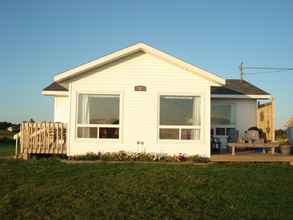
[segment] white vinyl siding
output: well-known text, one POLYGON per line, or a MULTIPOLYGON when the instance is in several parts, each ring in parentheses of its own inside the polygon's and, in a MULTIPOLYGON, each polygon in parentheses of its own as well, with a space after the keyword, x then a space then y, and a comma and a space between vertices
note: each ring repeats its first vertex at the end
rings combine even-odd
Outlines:
POLYGON ((69 104, 68 102, 69 98, 67 97, 59 96, 55 96, 54 99, 54 122, 57 122, 68 123, 69 119, 69 104))
POLYGON ((123 150, 128 151, 137 151, 156 152, 172 154, 182 153, 193 154, 198 154, 204 156, 210 156, 210 87, 213 83, 203 78, 149 54, 142 53, 138 53, 103 67, 91 71, 76 79, 70 81, 71 116, 70 127, 76 132, 76 127, 77 113, 76 109, 79 93, 104 94, 120 94, 121 109, 120 124, 121 131, 119 141, 115 140, 78 140, 75 136, 75 132, 70 132, 70 145, 69 154, 83 154, 87 152, 107 152, 123 150), (163 143, 159 140, 159 98, 161 94, 187 96, 200 96, 202 101, 201 104, 202 113, 201 120, 201 136, 200 141, 196 142, 183 141, 169 142, 167 141, 163 143), (142 85, 146 87, 146 91, 134 91, 136 85, 142 85))

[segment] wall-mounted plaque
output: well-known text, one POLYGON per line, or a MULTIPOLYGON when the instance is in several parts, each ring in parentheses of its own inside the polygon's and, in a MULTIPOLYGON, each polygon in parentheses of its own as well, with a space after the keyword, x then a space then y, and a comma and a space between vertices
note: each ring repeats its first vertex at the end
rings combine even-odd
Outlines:
POLYGON ((144 91, 144 93, 147 89, 146 86, 138 85, 134 87, 134 90, 137 91, 144 91))

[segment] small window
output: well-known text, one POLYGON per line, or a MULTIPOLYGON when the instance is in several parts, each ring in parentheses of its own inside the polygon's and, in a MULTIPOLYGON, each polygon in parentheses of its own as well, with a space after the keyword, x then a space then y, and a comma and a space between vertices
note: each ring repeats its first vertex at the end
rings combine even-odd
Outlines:
POLYGON ((162 128, 161 130, 160 128, 160 139, 179 139, 179 129, 166 129, 162 128))
POLYGON ((264 112, 262 110, 260 113, 260 121, 263 122, 264 120, 264 112))
POLYGON ((99 138, 115 138, 115 139, 119 138, 119 128, 114 128, 100 127, 99 130, 99 138))
POLYGON ((200 130, 198 129, 181 129, 181 140, 190 140, 199 139, 200 137, 200 130))
POLYGON ((225 128, 216 128, 216 135, 221 136, 225 136, 226 135, 225 128))
POLYGON ((97 130, 98 131, 96 127, 78 127, 77 132, 77 137, 80 138, 97 138, 98 136, 97 130))

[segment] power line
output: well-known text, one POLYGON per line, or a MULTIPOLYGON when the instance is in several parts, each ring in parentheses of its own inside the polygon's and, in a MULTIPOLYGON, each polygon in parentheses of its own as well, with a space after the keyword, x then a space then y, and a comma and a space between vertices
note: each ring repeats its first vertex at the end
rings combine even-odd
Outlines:
POLYGON ((293 70, 293 68, 287 67, 264 67, 260 66, 256 67, 252 66, 243 66, 244 69, 255 69, 270 70, 293 70))
MULTIPOLYGON (((288 71, 292 71, 293 69, 293 68, 287 67, 273 67, 255 66, 244 66, 242 62, 240 65, 240 78, 240 80, 242 75, 242 80, 244 75, 253 75, 264 74, 279 73, 288 71), (245 69, 248 70, 271 70, 269 71, 251 72, 246 72, 244 71, 245 69), (242 67, 241 66, 242 64, 242 67), (241 69, 242 68, 242 71, 241 69)), ((232 76, 239 75, 239 73, 227 73, 223 74, 220 75, 224 76, 232 76)))
POLYGON ((240 80, 243 80, 243 76, 246 75, 251 75, 264 74, 275 73, 280 72, 289 71, 293 70, 293 68, 289 67, 277 67, 259 66, 245 66, 244 67, 243 62, 241 62, 240 67, 240 80), (243 70, 268 70, 270 71, 253 72, 246 72, 243 70))
POLYGON ((275 71, 270 71, 256 72, 244 72, 244 74, 254 75, 257 74, 266 74, 280 72, 284 72, 289 70, 277 70, 275 71))

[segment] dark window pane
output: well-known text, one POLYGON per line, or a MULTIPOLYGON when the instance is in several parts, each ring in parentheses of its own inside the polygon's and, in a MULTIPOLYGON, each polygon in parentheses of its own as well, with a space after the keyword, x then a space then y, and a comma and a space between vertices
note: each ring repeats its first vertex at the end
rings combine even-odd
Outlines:
POLYGON ((179 139, 179 129, 165 129, 161 128, 160 131, 160 139, 179 139))
POLYGON ((78 127, 77 130, 77 137, 80 138, 97 138, 97 128, 93 127, 78 127))
POLYGON ((118 139, 119 137, 119 128, 108 128, 102 127, 104 128, 99 128, 99 138, 105 138, 114 139, 118 139))
POLYGON ((196 140, 200 139, 200 129, 181 129, 181 139, 184 140, 193 140, 197 139, 196 140))
POLYGON ((194 139, 194 129, 182 129, 181 132, 181 139, 184 140, 190 140, 194 139))
POLYGON ((212 125, 228 125, 235 124, 235 111, 233 105, 229 104, 223 104, 219 105, 215 104, 216 105, 212 105, 211 112, 211 121, 212 125))
POLYGON ((119 124, 119 96, 117 95, 94 95, 80 94, 78 100, 78 123, 81 124, 119 124))
POLYGON ((160 125, 200 125, 200 97, 184 96, 161 96, 160 99, 160 125))
POLYGON ((234 128, 227 128, 227 136, 235 136, 236 134, 236 129, 234 128))
POLYGON ((225 128, 216 128, 216 135, 220 135, 224 136, 225 134, 225 128))
POLYGON ((212 127, 211 132, 211 136, 214 136, 214 129, 212 127))

